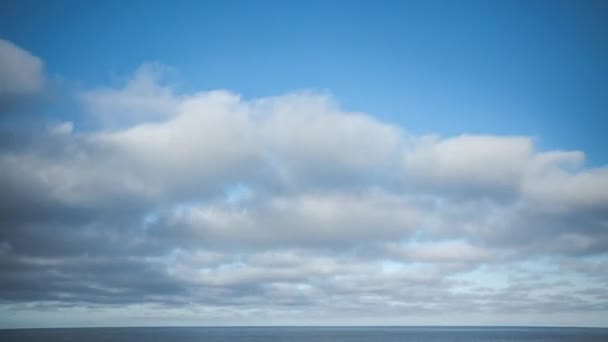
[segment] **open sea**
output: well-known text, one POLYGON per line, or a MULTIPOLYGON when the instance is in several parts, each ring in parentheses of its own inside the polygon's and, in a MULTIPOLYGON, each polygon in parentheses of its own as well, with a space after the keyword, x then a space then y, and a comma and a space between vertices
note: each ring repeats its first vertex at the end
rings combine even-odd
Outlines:
POLYGON ((546 341, 574 341, 578 342, 593 341, 608 341, 608 328, 561 328, 527 327, 169 327, 156 328, 64 328, 42 329, 16 329, 0 330, 0 341, 5 342, 134 342, 138 341, 153 342, 226 342, 230 341, 241 342, 385 342, 408 341, 451 342, 546 341))

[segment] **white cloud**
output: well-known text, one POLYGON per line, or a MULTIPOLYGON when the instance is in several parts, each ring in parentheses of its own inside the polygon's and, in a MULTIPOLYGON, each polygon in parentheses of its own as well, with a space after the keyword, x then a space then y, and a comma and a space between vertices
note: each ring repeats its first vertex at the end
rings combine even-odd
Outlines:
POLYGON ((524 186, 523 190, 528 200, 535 204, 552 211, 563 211, 567 212, 585 210, 608 213, 608 168, 604 167, 594 168, 583 168, 584 154, 581 152, 556 152, 542 153, 538 154, 532 162, 527 176, 524 180, 524 186))
POLYGON ((327 94, 297 93, 278 97, 262 99, 253 104, 254 113, 261 118, 260 126, 255 128, 261 132, 267 153, 280 165, 284 180, 289 183, 308 185, 324 182, 324 186, 330 186, 344 182, 351 182, 356 179, 376 182, 396 177, 399 164, 399 156, 402 146, 402 132, 398 127, 383 123, 368 115, 361 113, 349 113, 341 111, 327 94))
POLYGON ((420 218, 417 209, 413 207, 403 198, 382 193, 342 194, 312 194, 274 197, 266 199, 258 199, 243 208, 237 208, 221 206, 205 206, 177 212, 173 220, 175 225, 186 224, 191 232, 203 241, 228 242, 243 245, 279 246, 283 245, 328 246, 341 246, 350 248, 380 240, 397 240, 405 238, 415 230, 420 218))
POLYGON ((203 192, 207 189, 229 181, 236 182, 242 177, 249 178, 248 172, 255 172, 256 164, 260 163, 260 145, 251 126, 247 105, 242 104, 238 96, 221 91, 193 95, 180 103, 178 111, 171 119, 158 123, 142 123, 126 129, 112 132, 101 132, 90 137, 91 143, 113 152, 106 157, 114 159, 122 168, 116 171, 131 174, 142 182, 144 186, 161 196, 170 195, 178 191, 193 192, 203 192))
POLYGON ((124 127, 138 122, 147 121, 162 120, 175 113, 179 100, 170 85, 162 82, 166 74, 170 69, 157 63, 147 63, 138 68, 131 79, 127 80, 121 88, 103 88, 86 91, 79 95, 88 111, 96 115, 100 122, 111 127, 124 127))
POLYGON ((531 139, 526 137, 507 137, 483 135, 463 135, 443 139, 436 137, 423 137, 413 140, 413 144, 404 154, 405 173, 406 181, 412 186, 447 193, 465 196, 487 196, 492 197, 511 196, 518 191, 528 163, 533 153, 533 143, 531 139))

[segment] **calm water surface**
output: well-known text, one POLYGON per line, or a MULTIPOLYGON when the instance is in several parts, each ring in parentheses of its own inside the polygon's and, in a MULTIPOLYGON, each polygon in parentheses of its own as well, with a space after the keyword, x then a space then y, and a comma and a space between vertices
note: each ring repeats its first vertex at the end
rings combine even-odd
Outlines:
POLYGON ((34 329, 0 330, 0 341, 7 342, 131 342, 139 341, 154 342, 224 342, 228 341, 243 342, 372 342, 420 341, 441 342, 530 341, 575 341, 579 342, 594 341, 608 341, 608 329, 592 328, 538 328, 464 327, 453 328, 443 327, 240 327, 218 328, 200 327, 193 328, 178 327, 174 328, 110 328, 34 329))

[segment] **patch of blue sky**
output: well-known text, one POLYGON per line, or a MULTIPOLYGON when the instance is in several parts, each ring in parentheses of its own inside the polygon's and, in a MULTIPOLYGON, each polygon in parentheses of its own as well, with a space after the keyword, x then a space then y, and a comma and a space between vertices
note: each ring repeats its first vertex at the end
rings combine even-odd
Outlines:
POLYGON ((225 191, 225 201, 229 204, 233 206, 237 206, 243 203, 252 199, 254 195, 254 192, 252 188, 245 184, 239 183, 229 187, 225 191))

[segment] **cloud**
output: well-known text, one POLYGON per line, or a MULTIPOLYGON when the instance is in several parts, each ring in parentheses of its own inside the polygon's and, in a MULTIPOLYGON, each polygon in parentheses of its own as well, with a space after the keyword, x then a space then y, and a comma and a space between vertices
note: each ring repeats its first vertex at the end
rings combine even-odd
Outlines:
POLYGON ((583 151, 540 151, 531 137, 485 135, 417 136, 368 114, 343 111, 329 93, 297 92, 271 97, 247 99, 227 90, 181 93, 163 82, 162 67, 148 63, 117 88, 92 89, 80 95, 86 111, 101 118, 98 128, 80 131, 78 121, 47 125, 35 132, 10 131, 21 138, 0 147, 0 241, 1 269, 0 310, 26 314, 40 308, 70 311, 89 306, 113 316, 115 303, 138 310, 155 310, 189 316, 222 317, 224 323, 247 324, 261 317, 291 319, 291 323, 314 317, 348 317, 354 320, 448 316, 542 314, 561 310, 580 317, 591 310, 606 312, 608 298, 590 290, 605 287, 606 277, 592 277, 593 270, 603 267, 608 250, 607 219, 608 174, 605 167, 586 167, 583 151), (552 279, 542 284, 534 276, 540 273, 552 279), (550 271, 561 268, 571 270, 566 274, 550 271))
POLYGON ((400 128, 379 121, 369 115, 361 113, 347 113, 340 110, 329 95, 316 93, 296 93, 283 96, 261 99, 253 103, 253 111, 260 120, 256 129, 262 136, 266 153, 279 169, 280 175, 289 185, 301 186, 321 185, 325 187, 357 182, 392 182, 397 176, 396 171, 399 166, 398 158, 402 147, 403 137, 400 128))
POLYGON ((492 255, 491 251, 485 249, 481 247, 474 246, 464 241, 454 240, 450 241, 442 241, 422 243, 413 243, 406 245, 389 244, 389 253, 394 254, 397 258, 402 258, 407 261, 420 262, 449 262, 453 263, 464 262, 483 262, 488 260, 492 255))
POLYGON ((41 92, 44 86, 43 63, 39 58, 6 40, 0 38, 0 110, 13 103, 19 99, 28 96, 41 92))
POLYGON ((244 207, 218 206, 204 206, 179 210, 168 219, 171 224, 170 229, 177 230, 176 226, 184 226, 189 235, 203 243, 208 240, 211 246, 223 243, 237 243, 243 248, 259 245, 264 246, 282 246, 335 247, 339 246, 350 247, 378 241, 404 238, 411 234, 419 220, 417 209, 408 204, 406 199, 384 193, 340 194, 333 194, 314 194, 283 196, 254 199, 244 207))
POLYGON ((517 193, 526 170, 526 165, 532 156, 533 150, 533 144, 532 139, 525 137, 512 137, 477 135, 461 135, 454 137, 445 138, 431 137, 423 137, 414 139, 413 146, 404 153, 405 176, 414 187, 423 187, 427 189, 464 196, 512 197, 517 193))
POLYGON ((174 113, 179 101, 171 86, 164 82, 165 75, 172 69, 157 63, 148 63, 142 65, 137 69, 132 78, 128 79, 120 88, 106 87, 82 92, 79 96, 86 109, 97 117, 100 122, 106 125, 119 127, 143 120, 161 120, 174 113))
POLYGON ((584 154, 580 152, 561 152, 557 151, 537 155, 529 175, 524 181, 524 190, 528 199, 540 205, 549 210, 564 211, 583 211, 588 210, 599 214, 608 212, 608 168, 604 167, 586 169, 582 166, 584 159, 584 154))

